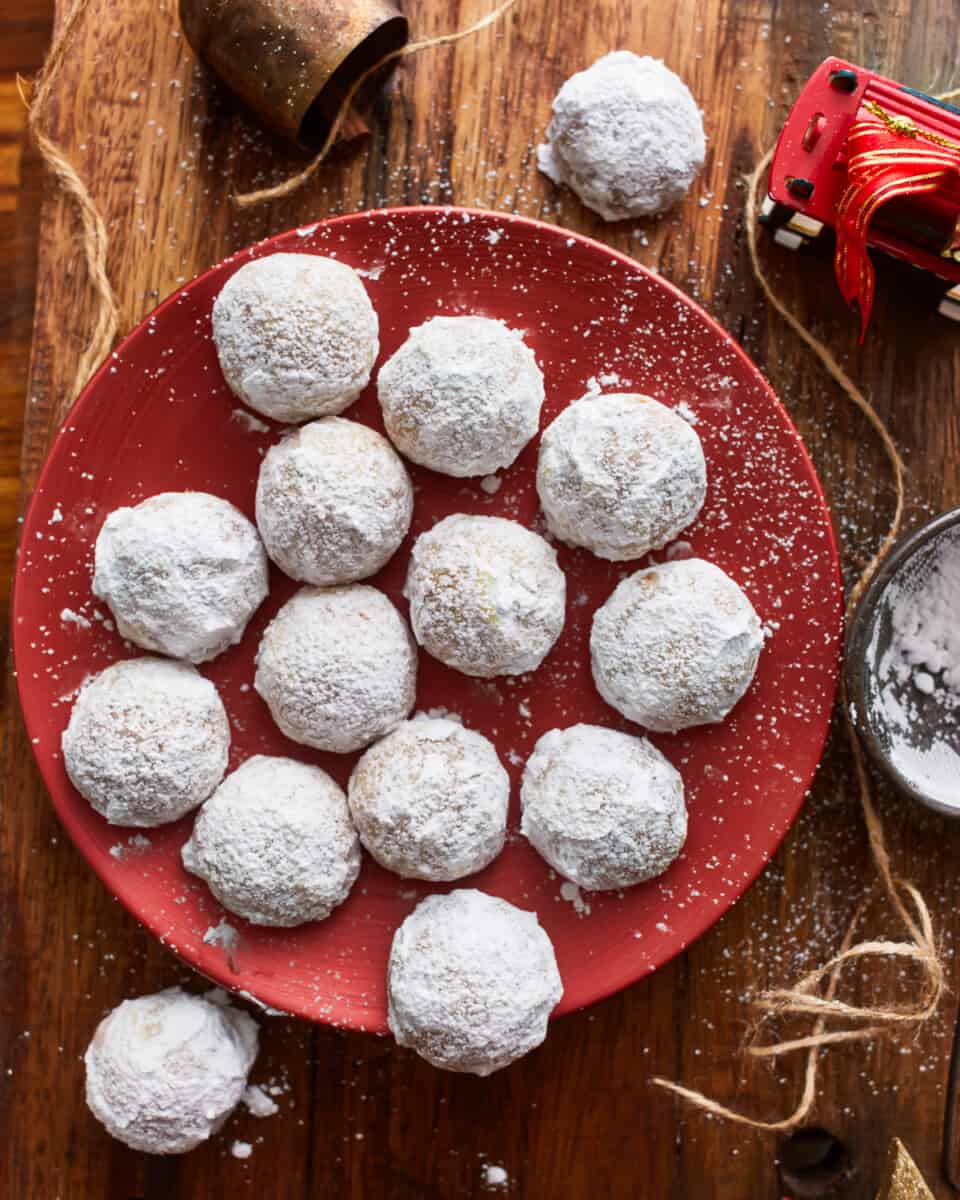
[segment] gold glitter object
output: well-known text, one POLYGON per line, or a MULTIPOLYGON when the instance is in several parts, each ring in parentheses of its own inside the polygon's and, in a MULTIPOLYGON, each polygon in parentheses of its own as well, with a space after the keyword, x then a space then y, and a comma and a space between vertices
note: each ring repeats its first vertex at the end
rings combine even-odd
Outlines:
POLYGON ((889 1150, 885 1178, 875 1200, 934 1200, 933 1194, 925 1182, 918 1168, 904 1145, 898 1138, 893 1138, 889 1150))

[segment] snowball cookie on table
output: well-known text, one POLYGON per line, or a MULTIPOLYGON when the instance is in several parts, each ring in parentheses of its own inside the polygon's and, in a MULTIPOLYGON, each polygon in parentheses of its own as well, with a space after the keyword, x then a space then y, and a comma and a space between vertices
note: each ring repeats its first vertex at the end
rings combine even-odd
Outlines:
POLYGON ((434 894, 422 900, 395 933, 388 966, 388 1024, 399 1045, 410 1047, 435 1067, 486 1076, 525 1055, 545 1040, 548 1019, 563 990, 551 941, 534 914, 474 889, 459 889, 444 895, 434 894))
POLYGON ((377 314, 357 273, 351 267, 330 258, 298 253, 278 253, 250 261, 231 276, 218 295, 213 307, 213 336, 221 368, 231 390, 252 409, 274 420, 298 424, 316 417, 340 413, 354 401, 367 384, 379 349, 377 314))
POLYGON ((564 625, 566 584, 552 547, 541 537, 513 521, 504 518, 458 514, 443 519, 414 542, 405 588, 416 641, 432 656, 466 674, 484 678, 525 673, 539 666, 558 638, 564 625))
POLYGON ((543 375, 520 333, 498 320, 478 316, 436 317, 411 330, 406 341, 379 371, 377 387, 387 433, 400 452, 413 461, 443 474, 460 477, 488 475, 511 465, 537 431, 544 394, 543 375))
MULTIPOLYGON (((123 1002, 101 1021, 86 1052, 86 1101, 91 1111, 112 1136, 137 1151, 156 1154, 177 1154, 189 1151, 217 1132, 240 1100, 258 1050, 257 1023, 245 1013, 226 1004, 173 987, 155 994, 123 1002)), ((212 998, 224 993, 210 992, 212 998)))
POLYGON ((525 767, 521 792, 522 814, 521 831, 549 865, 565 878, 588 890, 622 889, 662 874, 679 854, 686 838, 687 820, 682 779, 678 771, 647 739, 592 725, 579 724, 566 729, 554 729, 540 737, 525 767))
POLYGON ((626 717, 654 731, 675 732, 686 727, 721 722, 746 692, 754 676, 763 640, 759 618, 745 594, 720 568, 699 558, 671 561, 639 571, 622 581, 594 616, 590 645, 594 680, 603 698, 626 717))
POLYGON ((685 83, 659 60, 618 50, 601 57, 591 67, 568 78, 555 97, 546 143, 538 147, 538 168, 556 183, 568 185, 584 203, 609 222, 660 213, 682 199, 704 163, 706 145, 701 114, 685 83))
POLYGON ((450 719, 416 716, 370 747, 359 760, 349 780, 348 797, 351 813, 363 845, 382 866, 402 876, 433 881, 452 881, 481 870, 498 856, 504 845, 511 783, 490 740, 450 719))
POLYGON ((362 748, 395 727, 408 716, 415 702, 417 654, 407 623, 387 597, 373 587, 357 584, 329 589, 302 587, 280 610, 264 632, 257 655, 255 687, 268 706, 276 724, 288 738, 321 750, 345 753, 362 748))
POLYGON ((344 792, 323 769, 285 758, 256 755, 228 776, 200 810, 191 837, 181 849, 184 868, 205 880, 218 901, 230 911, 257 925, 286 928, 326 918, 348 895, 360 869, 360 845, 351 821, 344 792))
POLYGON ((603 559, 620 560, 639 558, 671 541, 698 516, 706 494, 706 466, 699 438, 689 423, 653 398, 637 394, 586 395, 563 410, 545 431, 540 444, 537 477, 538 494, 552 534, 567 543, 584 547, 603 559))
POLYGON ((93 592, 110 606, 121 635, 144 648, 194 663, 206 662, 240 641, 248 622, 269 591, 267 558, 256 528, 235 506, 217 496, 190 491, 162 493, 145 499, 135 506, 116 509, 107 518, 96 541, 93 592))
POLYGON ((295 430, 268 451, 261 466, 256 495, 257 524, 270 558, 291 578, 317 585, 344 584, 376 574, 396 551, 409 529, 413 508, 412 487, 404 465, 388 441, 376 431, 360 423, 329 416, 295 430))
POLYGON ((74 786, 109 823, 120 826, 153 827, 174 821, 202 803, 218 785, 227 767, 231 733, 224 706, 214 685, 188 664, 154 657, 143 657, 112 664, 82 685, 61 740, 65 769, 74 786))

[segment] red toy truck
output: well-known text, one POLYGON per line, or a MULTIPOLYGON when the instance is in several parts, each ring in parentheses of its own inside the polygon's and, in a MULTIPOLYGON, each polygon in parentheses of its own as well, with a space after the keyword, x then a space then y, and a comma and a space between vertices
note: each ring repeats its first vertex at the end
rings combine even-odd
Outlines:
MULTIPOLYGON (((781 132, 772 161, 768 187, 760 218, 779 244, 795 250, 819 238, 825 229, 833 230, 838 207, 847 185, 847 136, 855 121, 868 119, 878 105, 893 122, 915 127, 953 143, 960 143, 960 109, 838 58, 830 57, 814 72, 794 105, 781 132)), ((893 199, 879 208, 869 226, 867 245, 904 260, 944 282, 938 311, 954 320, 960 320, 960 239, 957 232, 960 215, 960 173, 933 192, 893 199)))

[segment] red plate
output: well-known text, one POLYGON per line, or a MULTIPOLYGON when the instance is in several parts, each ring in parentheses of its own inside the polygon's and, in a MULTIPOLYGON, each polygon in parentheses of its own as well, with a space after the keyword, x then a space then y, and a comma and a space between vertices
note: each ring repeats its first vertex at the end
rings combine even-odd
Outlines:
MULTIPOLYGON (((497 862, 465 882, 537 911, 555 946, 565 989, 558 1013, 586 1005, 655 970, 718 920, 760 871, 796 816, 821 754, 834 698, 841 615, 837 554, 829 515, 811 463, 790 420, 759 372, 721 328, 680 292, 628 258, 587 239, 524 218, 454 209, 420 208, 354 214, 281 235, 232 257, 167 299, 125 342, 85 389, 54 443, 25 521, 14 593, 14 641, 22 708, 40 768, 66 830, 111 891, 144 923, 199 971, 270 1006, 312 1019, 373 1031, 385 1030, 385 968, 394 928, 430 888, 397 878, 367 860, 350 898, 329 920, 290 931, 262 931, 224 913, 200 882, 184 872, 178 855, 192 819, 142 833, 108 826, 69 785, 59 743, 78 687, 86 675, 135 652, 106 625, 109 614, 90 593, 93 545, 108 512, 163 490, 202 489, 230 499, 252 517, 258 464, 280 429, 252 422, 223 382, 210 337, 210 306, 227 277, 248 259, 281 250, 332 255, 361 270, 381 321, 381 361, 398 347, 411 327, 438 313, 488 314, 522 330, 545 373, 544 424, 591 386, 650 394, 695 420, 708 460, 709 490, 703 514, 673 553, 691 548, 729 572, 747 591, 769 632, 754 685, 724 725, 653 739, 683 773, 691 819, 685 852, 662 878, 622 893, 587 896, 588 913, 561 896, 561 882, 515 831, 497 862)), ((581 721, 638 731, 602 702, 590 678, 588 639, 592 613, 630 569, 561 546, 559 557, 569 584, 565 632, 542 668, 530 677, 474 681, 421 655, 418 708, 448 708, 494 741, 515 783, 511 827, 515 830, 521 765, 544 730, 581 721)), ((274 569, 269 596, 241 644, 203 669, 223 694, 233 727, 232 768, 257 752, 317 761, 344 785, 356 756, 322 755, 288 741, 276 730, 252 685, 258 636, 295 586, 274 569)), ((476 480, 453 480, 412 466, 416 494, 413 535, 459 511, 508 516, 542 531, 534 484, 537 447, 532 443, 490 496, 476 480)), ((409 540, 375 582, 401 607, 409 540)), ((382 428, 373 385, 346 415, 382 428)))

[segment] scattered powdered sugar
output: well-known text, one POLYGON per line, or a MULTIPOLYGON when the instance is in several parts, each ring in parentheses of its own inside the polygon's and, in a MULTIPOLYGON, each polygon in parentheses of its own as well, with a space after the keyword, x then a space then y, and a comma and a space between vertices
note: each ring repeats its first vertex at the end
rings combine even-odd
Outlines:
POLYGON ((267 433, 271 432, 271 428, 268 424, 261 420, 245 409, 237 407, 232 410, 230 419, 250 433, 267 433))
POLYGON ((407 340, 380 370, 377 386, 387 434, 405 457, 439 472, 457 477, 486 476, 511 465, 538 429, 544 394, 543 376, 521 334, 500 321, 478 316, 436 317, 411 330, 407 340))
POLYGON ((494 474, 485 476, 480 481, 480 485, 483 491, 491 496, 497 493, 501 487, 502 481, 500 476, 494 474))
POLYGON ((216 898, 229 910, 258 925, 286 928, 326 918, 348 895, 360 869, 360 848, 343 791, 323 769, 289 759, 257 755, 247 760, 224 781, 200 811, 191 836, 181 849, 184 868, 205 880, 216 898))
POLYGON ((333 259, 308 254, 276 253, 247 263, 228 279, 212 307, 214 341, 225 379, 236 395, 258 412, 273 419, 295 423, 343 411, 367 385, 379 348, 378 317, 355 270, 333 259))
POLYGON ((343 753, 358 750, 397 725, 408 716, 415 702, 417 657, 410 631, 400 613, 383 593, 366 585, 321 589, 303 587, 282 607, 264 633, 257 655, 255 686, 282 732, 295 741, 320 749, 343 753))
POLYGON ((683 198, 704 162, 706 146, 701 115, 685 83, 659 60, 618 50, 599 58, 591 67, 568 78, 556 96, 546 142, 537 148, 538 167, 556 183, 568 185, 586 205, 611 222, 661 212, 683 198))
POLYGON ((565 615, 565 578, 557 563, 556 552, 541 537, 515 522, 501 518, 458 514, 445 518, 419 537, 413 547, 405 588, 410 605, 411 622, 418 642, 435 658, 469 675, 486 678, 501 675, 514 675, 537 669, 562 632, 565 615))
POLYGON ((110 606, 122 636, 147 649, 196 663, 206 662, 240 641, 248 621, 268 593, 267 558, 255 527, 236 507, 219 497, 199 492, 174 492, 155 495, 134 506, 114 510, 104 524, 96 541, 93 592, 110 606))
POLYGON ((222 947, 229 955, 239 946, 240 938, 239 931, 223 917, 217 925, 208 927, 202 937, 204 944, 222 947))
POLYGON ((217 1132, 243 1095, 258 1048, 258 1029, 253 1019, 212 994, 205 998, 174 987, 153 995, 125 1001, 102 1020, 85 1055, 87 1104, 109 1133, 137 1151, 158 1154, 178 1154, 191 1150, 217 1132))
POLYGON ((65 624, 72 624, 83 629, 90 629, 91 623, 84 615, 69 608, 64 608, 60 614, 61 623, 65 624))
POLYGON ((327 417, 313 422, 289 434, 268 451, 261 466, 256 493, 256 521, 269 556, 292 578, 320 586, 348 583, 371 576, 381 569, 395 552, 409 529, 413 508, 413 491, 405 466, 388 441, 369 426, 337 417, 327 417))
POLYGON ((697 518, 706 496, 706 464, 699 438, 691 426, 667 407, 645 395, 616 393, 599 396, 587 395, 565 408, 543 433, 537 471, 537 489, 550 532, 565 543, 584 547, 602 558, 617 561, 638 559, 668 543, 697 518))
POLYGON ((521 792, 522 813, 521 832, 554 870, 580 887, 590 890, 608 890, 629 887, 662 874, 679 854, 686 836, 687 822, 682 776, 648 740, 596 725, 578 724, 565 729, 553 729, 539 739, 525 767, 521 792))
POLYGON ((620 375, 616 372, 603 372, 598 375, 591 376, 587 381, 586 386, 586 395, 597 395, 601 394, 604 388, 616 386, 622 382, 620 375))
POLYGON ((429 718, 440 719, 447 719, 462 724, 463 720, 462 715, 449 709, 444 706, 438 706, 425 710, 415 715, 422 715, 429 718))
POLYGON ((561 899, 571 904, 579 916, 589 916, 592 911, 591 905, 582 895, 580 887, 575 883, 569 880, 564 880, 560 887, 560 895, 561 899))
POLYGON ((219 783, 226 768, 230 744, 230 730, 226 712, 214 685, 188 664, 146 656, 113 664, 85 683, 75 703, 62 742, 65 768, 76 789, 113 825, 151 827, 174 821, 204 801, 219 783))
POLYGON ((253 1117, 264 1118, 275 1115, 279 1110, 279 1106, 273 1098, 259 1085, 249 1085, 240 1098, 253 1117))
POLYGON ((136 834, 129 837, 125 843, 121 842, 111 846, 109 852, 112 857, 120 861, 143 854, 152 846, 150 838, 140 834, 136 834))
POLYGON ((365 752, 351 775, 348 791, 351 814, 363 844, 380 865, 404 877, 438 881, 451 881, 480 870, 498 856, 504 845, 510 790, 510 781, 490 740, 454 721, 419 716, 403 724, 365 752))
POLYGON ((436 894, 426 897, 399 927, 393 939, 388 971, 388 1023, 399 1045, 410 1047, 436 1067, 485 1076, 509 1064, 542 1043, 546 1035, 548 1017, 563 991, 552 945, 533 912, 524 911, 503 900, 472 889, 460 889, 445 895, 436 894))
POLYGON ((868 654, 876 664, 867 701, 873 719, 881 725, 892 762, 917 790, 949 808, 960 808, 960 586, 960 529, 951 527, 918 552, 892 580, 882 595, 868 654), (881 655, 879 648, 884 637, 887 643, 881 655))
POLYGON ((651 730, 671 733, 689 726, 721 722, 742 697, 753 679, 763 642, 760 621, 748 598, 735 582, 714 564, 695 558, 671 561, 638 571, 619 584, 594 617, 590 641, 594 680, 603 698, 626 717, 651 730))
POLYGON ((63 521, 63 514, 59 505, 56 505, 47 523, 51 525, 59 523, 63 521))
POLYGON ((251 1143, 235 1139, 231 1145, 231 1154, 234 1158, 242 1160, 250 1158, 252 1154, 253 1148, 251 1143))
POLYGON ((486 1188, 492 1190, 505 1190, 509 1184, 509 1174, 502 1166, 494 1164, 485 1164, 483 1168, 483 1183, 486 1188))
POLYGON ((692 426, 696 426, 699 422, 699 418, 696 413, 686 400, 682 400, 676 405, 675 412, 692 426))

